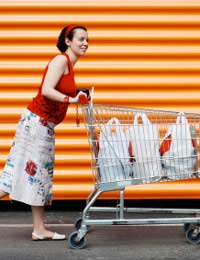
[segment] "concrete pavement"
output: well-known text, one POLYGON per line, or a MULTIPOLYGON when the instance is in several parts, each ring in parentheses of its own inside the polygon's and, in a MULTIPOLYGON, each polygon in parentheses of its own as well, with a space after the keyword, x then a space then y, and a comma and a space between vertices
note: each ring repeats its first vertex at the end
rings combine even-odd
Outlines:
MULTIPOLYGON (((66 259, 75 260, 109 260, 113 259, 120 260, 124 259, 131 260, 173 260, 177 259, 186 260, 195 260, 199 259, 200 253, 200 245, 193 246, 186 241, 182 226, 179 225, 171 226, 95 226, 91 227, 89 232, 86 237, 87 241, 87 248, 80 250, 73 250, 68 248, 67 241, 49 241, 35 242, 31 241, 32 222, 31 213, 28 208, 13 210, 4 210, 1 207, 0 214, 0 260, 27 260, 31 259, 38 260, 62 260, 66 259)), ((73 224, 76 218, 80 216, 81 211, 54 210, 47 209, 47 220, 49 229, 69 235, 74 229, 73 224)), ((98 213, 102 217, 104 213, 98 213)), ((144 217, 141 214, 136 217, 144 217)))

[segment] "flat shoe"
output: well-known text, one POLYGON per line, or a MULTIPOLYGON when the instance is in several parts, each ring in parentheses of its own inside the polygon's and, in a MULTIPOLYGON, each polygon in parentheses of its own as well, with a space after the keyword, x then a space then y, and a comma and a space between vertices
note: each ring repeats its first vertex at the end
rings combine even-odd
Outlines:
POLYGON ((38 234, 34 232, 32 234, 32 240, 35 241, 43 241, 58 240, 65 240, 66 238, 67 237, 63 234, 60 234, 55 232, 52 237, 47 237, 41 234, 38 234))

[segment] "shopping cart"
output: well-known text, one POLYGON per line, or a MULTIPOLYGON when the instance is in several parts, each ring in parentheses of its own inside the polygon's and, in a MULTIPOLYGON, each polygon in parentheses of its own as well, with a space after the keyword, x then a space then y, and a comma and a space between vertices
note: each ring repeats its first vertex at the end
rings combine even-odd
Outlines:
POLYGON ((198 162, 199 158, 200 136, 200 115, 191 113, 182 113, 174 112, 132 108, 101 105, 95 105, 91 103, 82 107, 84 121, 87 131, 92 156, 91 161, 91 166, 94 179, 94 189, 88 198, 85 208, 82 213, 82 217, 77 219, 75 226, 76 230, 69 235, 68 242, 69 247, 75 249, 80 249, 86 246, 86 235, 89 229, 93 225, 132 225, 155 224, 183 224, 186 237, 189 242, 193 244, 200 244, 200 217, 196 217, 200 214, 200 209, 179 209, 173 208, 169 209, 163 208, 128 208, 124 206, 124 193, 126 186, 131 185, 144 184, 155 182, 168 182, 176 180, 195 178, 199 178, 198 162), (101 194, 110 191, 119 191, 119 204, 114 207, 94 207, 93 205, 97 200, 101 194), (143 213, 176 214, 176 217, 150 218, 125 218, 125 213, 143 213), (90 212, 103 212, 115 213, 114 218, 92 218, 90 212))

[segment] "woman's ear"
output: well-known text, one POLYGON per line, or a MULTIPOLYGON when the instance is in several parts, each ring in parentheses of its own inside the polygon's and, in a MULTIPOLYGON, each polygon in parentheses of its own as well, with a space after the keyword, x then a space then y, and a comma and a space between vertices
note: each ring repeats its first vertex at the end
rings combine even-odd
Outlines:
POLYGON ((65 44, 69 47, 70 45, 70 41, 67 37, 65 40, 65 44))

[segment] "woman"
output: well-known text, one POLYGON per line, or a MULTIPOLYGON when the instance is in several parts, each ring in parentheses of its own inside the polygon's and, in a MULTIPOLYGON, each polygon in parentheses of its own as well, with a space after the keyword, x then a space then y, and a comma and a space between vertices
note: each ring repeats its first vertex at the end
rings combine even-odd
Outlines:
POLYGON ((76 93, 76 88, 74 80, 74 76, 73 67, 81 56, 85 55, 88 47, 88 34, 86 28, 78 25, 70 25, 63 28, 58 39, 57 47, 61 53, 52 58, 45 69, 43 78, 37 95, 32 101, 22 114, 17 127, 14 141, 0 180, 0 199, 8 194, 10 198, 17 201, 20 201, 32 206, 33 227, 32 240, 36 241, 41 240, 61 240, 66 239, 65 235, 52 232, 46 228, 44 222, 45 216, 44 205, 51 205, 52 195, 52 188, 54 161, 54 145, 55 141, 54 134, 54 127, 61 122, 65 117, 69 103, 78 103, 80 95, 87 95, 82 92, 76 93))

